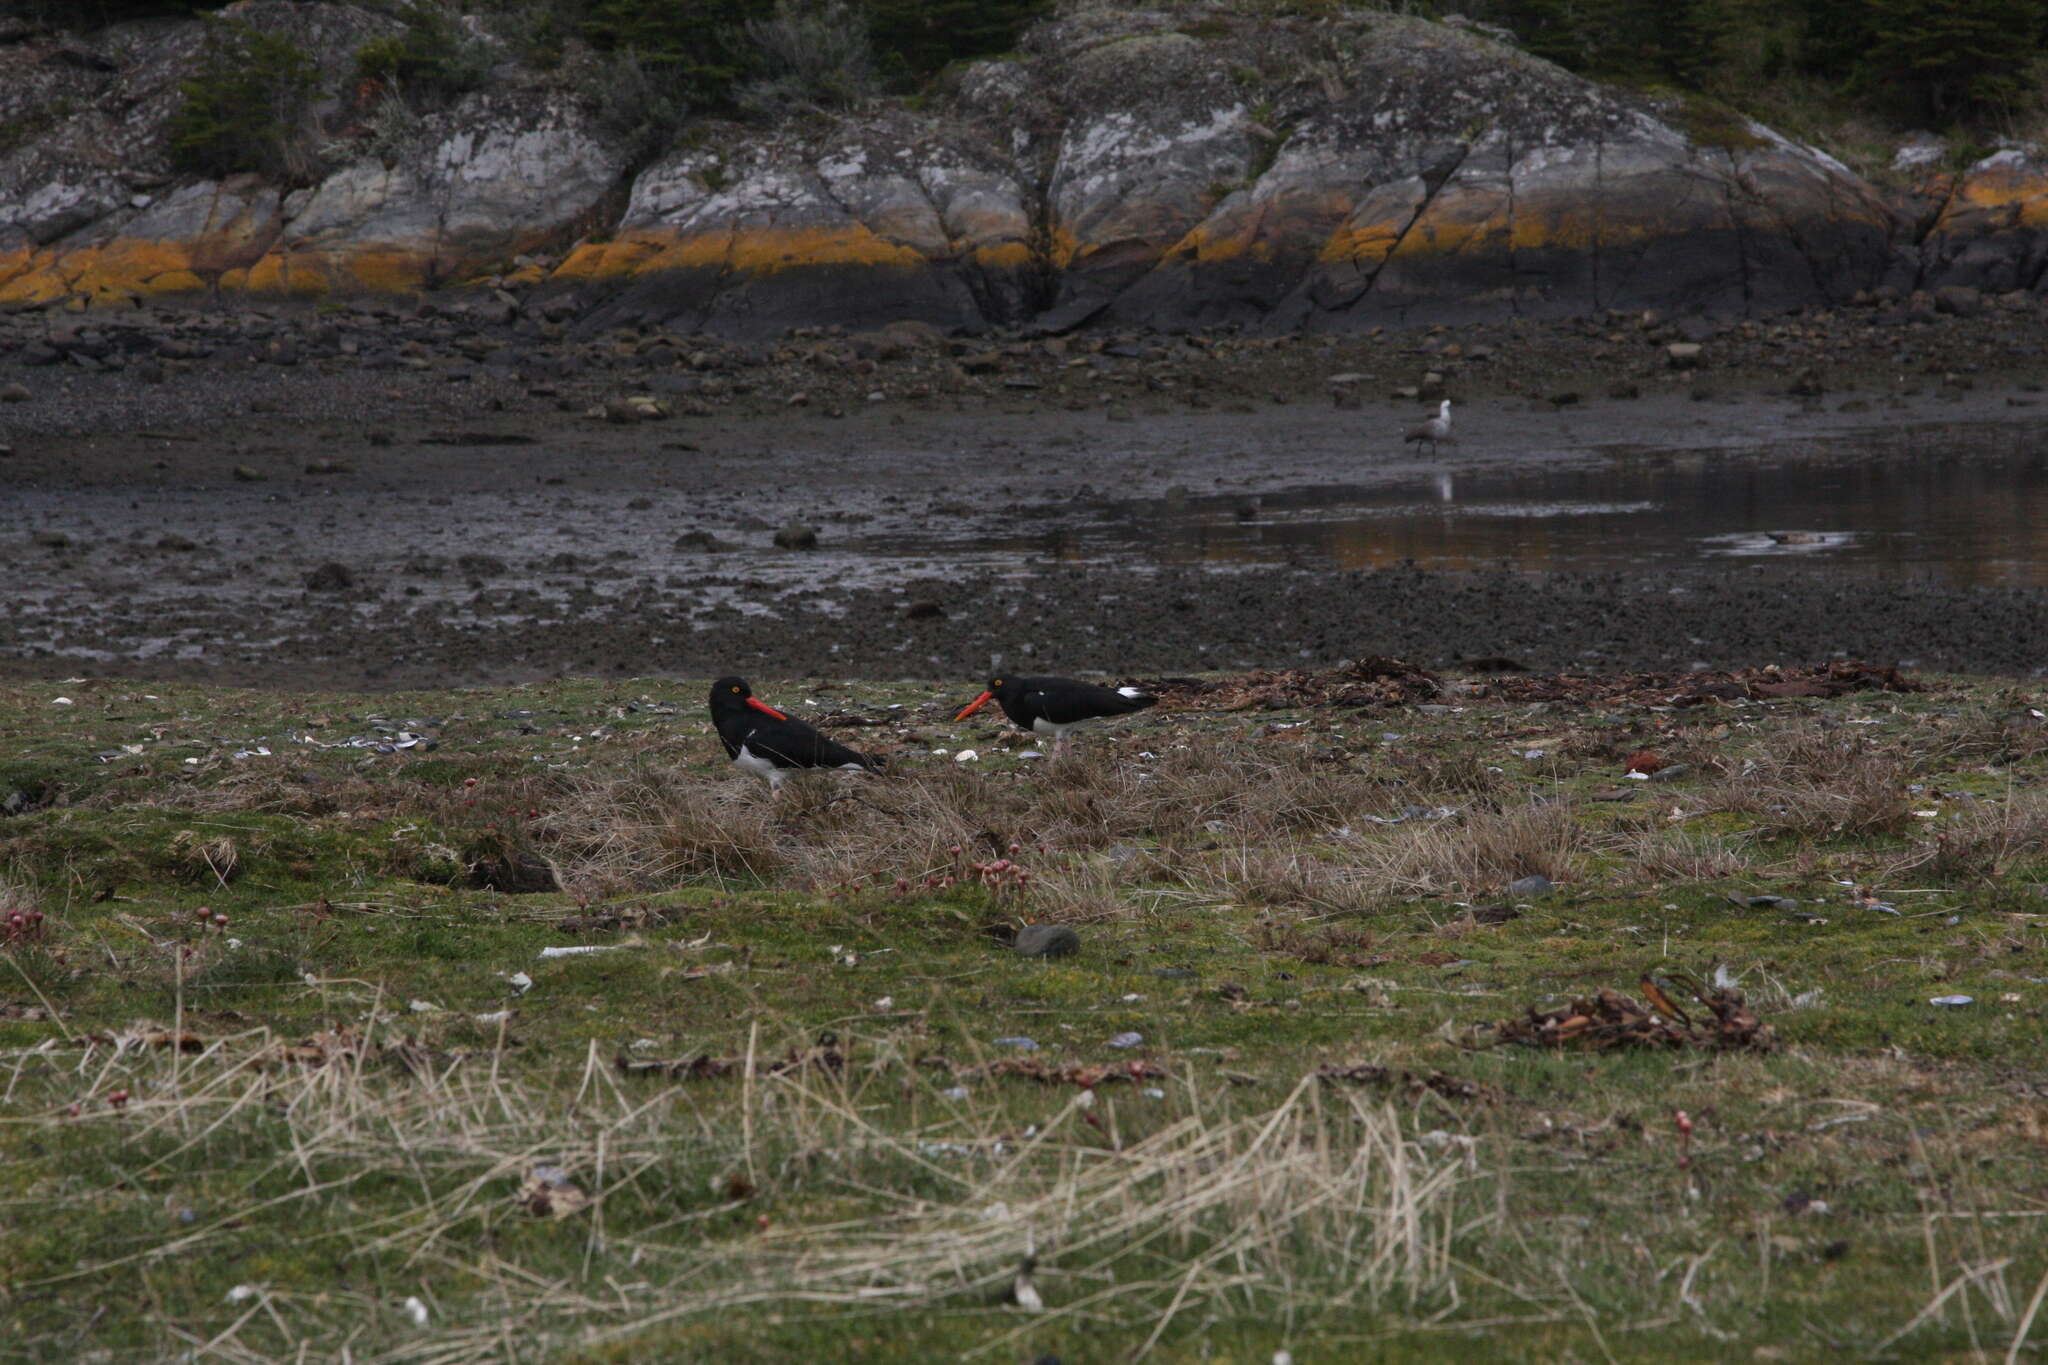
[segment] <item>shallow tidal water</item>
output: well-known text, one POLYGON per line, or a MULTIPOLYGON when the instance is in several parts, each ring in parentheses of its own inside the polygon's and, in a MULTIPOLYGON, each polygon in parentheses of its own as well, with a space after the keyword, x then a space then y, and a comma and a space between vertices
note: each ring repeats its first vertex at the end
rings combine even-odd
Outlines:
MULTIPOLYGON (((1274 565, 1358 569, 1409 563, 1430 569, 1599 572, 1746 566, 1792 574, 1817 570, 1882 580, 1912 577, 1957 584, 2048 586, 2048 442, 2029 429, 2004 426, 1923 428, 1834 438, 1798 449, 1610 447, 1596 461, 1417 472, 1390 483, 1303 485, 1250 494, 1182 495, 1110 506, 1038 532, 986 541, 977 548, 995 555, 1025 553, 1067 563, 1148 561, 1187 566, 1274 565)), ((913 541, 891 540, 875 548, 904 553, 921 548, 913 541)))

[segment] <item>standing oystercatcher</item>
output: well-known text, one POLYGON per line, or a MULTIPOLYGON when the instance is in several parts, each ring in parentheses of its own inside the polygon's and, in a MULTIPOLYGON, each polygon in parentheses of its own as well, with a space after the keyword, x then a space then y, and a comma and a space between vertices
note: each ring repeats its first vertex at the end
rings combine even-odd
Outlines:
POLYGON ((1409 428, 1403 438, 1404 443, 1429 441, 1432 457, 1436 454, 1438 441, 1451 439, 1452 426, 1451 403, 1447 398, 1441 402, 1438 415, 1409 428))
POLYGON ((991 679, 982 693, 956 715, 955 721, 964 720, 992 699, 996 700, 1010 721, 1019 728, 1055 737, 1055 756, 1064 751, 1069 733, 1084 723, 1139 711, 1156 704, 1157 698, 1132 687, 1113 689, 1064 677, 1037 676, 991 679))
POLYGON ((754 697, 746 680, 728 675, 713 684, 709 700, 711 718, 729 757, 743 770, 766 778, 773 794, 792 772, 805 769, 834 768, 880 771, 883 759, 857 752, 822 735, 810 725, 790 717, 754 697))

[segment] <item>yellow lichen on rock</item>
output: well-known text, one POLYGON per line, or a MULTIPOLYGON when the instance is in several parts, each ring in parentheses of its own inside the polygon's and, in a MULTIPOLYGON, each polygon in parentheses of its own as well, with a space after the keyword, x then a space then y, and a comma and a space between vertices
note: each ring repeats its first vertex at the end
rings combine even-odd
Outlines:
POLYGON ((586 243, 577 247, 554 273, 558 279, 608 279, 669 270, 724 269, 762 276, 789 269, 812 267, 923 267, 929 259, 915 248, 891 241, 862 226, 807 229, 760 229, 676 235, 658 231, 631 232, 605 243, 586 243))
POLYGON ((2036 164, 2021 166, 1991 166, 1965 174, 1957 185, 1942 216, 1943 221, 1962 215, 2009 214, 2011 219, 2003 225, 2017 227, 2037 227, 2048 223, 2048 176, 2036 164))

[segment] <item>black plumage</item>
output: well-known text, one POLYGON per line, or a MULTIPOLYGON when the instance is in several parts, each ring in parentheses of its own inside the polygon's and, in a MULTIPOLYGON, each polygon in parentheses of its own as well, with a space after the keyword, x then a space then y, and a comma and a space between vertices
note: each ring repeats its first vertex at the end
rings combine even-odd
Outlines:
POLYGON ((754 697, 746 680, 728 675, 713 684, 709 700, 710 716, 729 758, 745 770, 767 778, 773 791, 793 771, 824 768, 843 768, 880 771, 883 759, 855 751, 825 736, 810 725, 790 717, 754 697))
POLYGON ((959 712, 955 719, 962 721, 993 698, 1011 722, 1019 728, 1056 738, 1056 751, 1064 748, 1069 733, 1077 726, 1146 709, 1156 704, 1157 698, 1131 687, 1114 689, 1069 678, 1050 676, 992 678, 983 693, 959 712))

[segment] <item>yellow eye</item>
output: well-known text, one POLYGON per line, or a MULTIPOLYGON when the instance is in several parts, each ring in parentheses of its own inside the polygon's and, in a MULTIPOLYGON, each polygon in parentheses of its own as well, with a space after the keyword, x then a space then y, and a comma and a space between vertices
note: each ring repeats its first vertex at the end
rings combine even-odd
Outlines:
POLYGON ((738 687, 734 687, 729 690, 736 694, 742 690, 738 687))
POLYGON ((1003 685, 1003 680, 997 678, 994 682, 994 686, 999 687, 1003 685))

